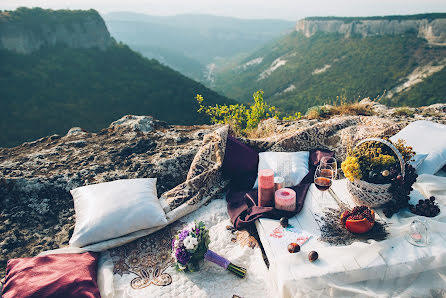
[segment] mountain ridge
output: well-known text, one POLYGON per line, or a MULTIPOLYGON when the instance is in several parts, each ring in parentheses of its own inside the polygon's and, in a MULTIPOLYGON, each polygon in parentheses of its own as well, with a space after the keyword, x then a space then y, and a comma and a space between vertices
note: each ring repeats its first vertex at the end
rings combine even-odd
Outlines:
POLYGON ((59 10, 55 11, 38 8, 31 8, 21 7, 14 11, 10 11, 0 12, 0 48, 9 50, 24 54, 29 54, 38 50, 43 47, 62 44, 72 48, 92 48, 96 47, 104 50, 112 44, 112 39, 103 20, 97 11, 91 9, 87 11, 73 10, 59 10))
POLYGON ((431 14, 424 14, 400 16, 364 17, 312 17, 299 20, 296 24, 296 31, 301 32, 308 38, 319 32, 332 33, 338 33, 347 38, 353 35, 357 35, 364 37, 378 35, 399 35, 414 32, 420 37, 426 39, 429 43, 446 45, 446 13, 435 13, 431 14))
POLYGON ((330 19, 318 18, 297 23, 297 30, 268 44, 239 61, 235 67, 226 69, 217 74, 213 88, 229 97, 246 103, 252 93, 259 89, 264 89, 266 101, 287 113, 305 112, 313 106, 343 101, 351 102, 365 97, 382 98, 384 103, 394 106, 410 105, 419 106, 446 101, 446 91, 443 86, 446 69, 446 45, 442 42, 446 35, 446 19, 441 18, 444 14, 438 14, 435 19, 403 20, 405 16, 400 16, 400 20, 393 19, 385 20, 368 20, 363 22, 376 22, 374 27, 368 27, 362 23, 363 33, 351 33, 360 18, 350 18, 351 22, 346 22, 341 18, 330 19), (414 21, 429 25, 423 29, 432 28, 430 41, 422 37, 418 30, 411 30, 414 21), (431 22, 441 22, 440 26, 433 28, 431 22), (395 24, 403 26, 396 30, 395 24), (410 26, 404 26, 408 21, 410 26))

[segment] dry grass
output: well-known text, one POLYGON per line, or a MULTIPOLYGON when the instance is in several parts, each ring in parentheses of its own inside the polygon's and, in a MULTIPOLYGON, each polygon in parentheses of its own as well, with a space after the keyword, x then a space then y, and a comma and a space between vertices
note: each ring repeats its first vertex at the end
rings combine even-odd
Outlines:
POLYGON ((313 107, 308 110, 306 117, 309 119, 327 119, 337 115, 345 116, 349 115, 353 115, 370 116, 375 114, 372 108, 372 104, 366 104, 357 102, 351 103, 341 102, 343 103, 332 105, 327 105, 319 107, 313 107))
POLYGON ((313 107, 308 110, 306 117, 310 120, 314 119, 318 119, 321 118, 320 108, 318 107, 313 107))
POLYGON ((356 115, 369 116, 374 115, 374 112, 372 108, 372 104, 361 104, 358 102, 354 102, 356 103, 346 103, 338 106, 334 106, 330 109, 331 115, 356 115))
POLYGON ((408 107, 399 107, 401 108, 396 108, 392 115, 393 116, 400 116, 413 117, 415 113, 413 110, 408 107))
POLYGON ((275 134, 277 128, 273 122, 267 122, 266 126, 265 123, 261 123, 257 128, 249 130, 246 131, 246 137, 252 139, 256 139, 265 138, 271 136, 275 134))

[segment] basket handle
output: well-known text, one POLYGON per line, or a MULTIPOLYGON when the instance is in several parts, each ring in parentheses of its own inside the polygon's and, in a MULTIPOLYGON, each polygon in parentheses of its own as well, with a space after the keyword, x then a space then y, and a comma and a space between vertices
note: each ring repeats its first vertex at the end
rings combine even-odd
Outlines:
POLYGON ((405 173, 405 163, 404 159, 402 155, 395 146, 391 143, 385 140, 378 138, 368 138, 366 139, 365 139, 356 144, 355 148, 362 144, 366 142, 373 141, 379 142, 384 144, 388 146, 396 155, 398 158, 400 165, 401 169, 401 173, 404 179, 405 173))

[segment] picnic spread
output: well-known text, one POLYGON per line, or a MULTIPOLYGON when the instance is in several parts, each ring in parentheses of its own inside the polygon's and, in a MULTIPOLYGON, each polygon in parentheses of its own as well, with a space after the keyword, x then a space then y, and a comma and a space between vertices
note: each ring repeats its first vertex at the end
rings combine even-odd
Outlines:
MULTIPOLYGON (((46 252, 36 257, 10 260, 3 288, 4 298, 20 294, 20 280, 47 272, 61 270, 60 259, 64 256, 72 262, 87 279, 89 287, 96 287, 102 297, 160 297, 164 296, 207 297, 253 297, 350 296, 441 296, 446 294, 446 239, 445 232, 446 176, 442 169, 446 162, 446 126, 428 121, 417 121, 405 127, 382 118, 350 116, 337 118, 302 129, 278 139, 251 140, 235 136, 227 125, 204 136, 202 145, 192 162, 185 181, 156 198, 156 178, 129 179, 85 186, 71 190, 76 212, 76 224, 69 247, 46 252), (244 230, 255 226, 258 240, 244 230), (39 268, 33 267, 33 263, 45 265, 39 268)), ((74 296, 75 280, 56 281, 49 279, 29 289, 29 295, 56 296, 64 292, 74 296)), ((91 291, 96 298, 100 294, 91 291)))

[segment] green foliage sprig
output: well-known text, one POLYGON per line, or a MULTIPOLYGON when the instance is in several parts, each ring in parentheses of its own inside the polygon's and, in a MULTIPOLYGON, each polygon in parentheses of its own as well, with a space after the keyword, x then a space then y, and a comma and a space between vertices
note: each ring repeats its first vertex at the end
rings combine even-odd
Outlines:
MULTIPOLYGON (((198 93, 195 98, 199 105, 198 112, 208 114, 211 118, 211 122, 215 124, 229 124, 237 133, 245 134, 249 131, 255 129, 261 121, 270 118, 279 119, 280 113, 275 106, 271 106, 266 103, 263 98, 264 90, 258 90, 253 94, 254 104, 247 106, 241 104, 229 105, 223 105, 207 106, 203 105, 204 98, 198 93)), ((301 113, 297 113, 294 115, 283 117, 283 120, 293 120, 301 118, 301 113)))

